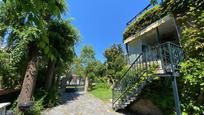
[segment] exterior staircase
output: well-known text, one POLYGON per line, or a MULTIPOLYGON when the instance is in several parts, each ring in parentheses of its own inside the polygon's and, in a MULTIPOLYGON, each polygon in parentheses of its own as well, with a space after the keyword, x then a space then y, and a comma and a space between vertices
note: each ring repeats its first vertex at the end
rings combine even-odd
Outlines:
POLYGON ((151 83, 155 78, 156 77, 164 77, 179 76, 179 62, 181 62, 184 58, 183 51, 181 47, 171 42, 165 42, 167 43, 160 44, 157 46, 147 49, 138 55, 134 62, 130 65, 128 69, 125 73, 116 83, 113 88, 112 95, 112 106, 114 110, 124 109, 126 107, 132 102, 137 99, 138 96, 146 85, 151 83))

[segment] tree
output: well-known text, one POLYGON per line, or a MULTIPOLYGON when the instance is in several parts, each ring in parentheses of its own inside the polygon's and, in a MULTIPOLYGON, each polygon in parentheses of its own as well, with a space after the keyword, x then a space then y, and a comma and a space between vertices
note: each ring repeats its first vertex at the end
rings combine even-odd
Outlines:
POLYGON ((0 49, 0 88, 4 89, 5 87, 5 89, 8 88, 15 88, 19 86, 20 84, 20 76, 18 72, 17 74, 17 68, 12 66, 9 53, 6 49, 0 49))
POLYGON ((98 60, 96 60, 94 66, 95 64, 94 71, 94 72, 97 77, 97 78, 101 78, 105 76, 106 68, 106 66, 98 60))
POLYGON ((120 78, 121 76, 122 78, 122 73, 121 73, 126 64, 125 57, 124 58, 124 53, 120 44, 114 44, 110 47, 112 48, 107 48, 104 53, 105 59, 106 57, 106 62, 105 62, 107 66, 107 68, 106 75, 112 85, 114 85, 116 80, 120 78))
POLYGON ((53 79, 53 74, 55 70, 56 66, 56 63, 67 63, 72 62, 73 58, 74 58, 75 54, 74 46, 79 39, 79 35, 77 30, 71 25, 69 20, 65 21, 53 21, 49 23, 48 29, 49 35, 48 33, 49 41, 49 46, 53 55, 54 56, 50 58, 48 62, 48 65, 46 77, 46 81, 45 86, 46 84, 46 89, 49 90, 51 86, 53 79))
POLYGON ((84 72, 85 82, 85 92, 89 91, 88 90, 89 82, 89 77, 88 77, 93 70, 94 66, 93 68, 93 64, 95 61, 95 53, 92 46, 84 46, 81 50, 80 59, 82 63, 84 70, 83 74, 84 72))
POLYGON ((37 77, 37 72, 41 54, 43 52, 51 59, 54 57, 49 46, 49 40, 47 34, 46 28, 48 23, 48 18, 55 19, 57 20, 61 18, 61 13, 66 9, 64 0, 59 1, 57 0, 46 1, 42 0, 38 0, 34 2, 32 1, 9 0, 0 2, 0 30, 1 38, 7 39, 8 43, 7 46, 12 49, 13 59, 13 63, 19 63, 23 56, 26 56, 28 61, 24 79, 21 92, 19 96, 18 102, 19 104, 24 103, 30 101, 34 88, 37 77), (50 12, 48 16, 46 12, 50 12))

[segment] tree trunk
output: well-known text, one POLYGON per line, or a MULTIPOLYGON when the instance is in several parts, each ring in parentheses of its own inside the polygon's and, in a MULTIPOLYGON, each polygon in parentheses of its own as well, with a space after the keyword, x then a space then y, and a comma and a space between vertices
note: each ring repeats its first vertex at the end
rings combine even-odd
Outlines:
POLYGON ((57 83, 58 80, 56 74, 56 70, 55 72, 56 68, 56 63, 55 65, 55 69, 53 73, 53 77, 52 80, 53 78, 51 86, 52 85, 53 85, 57 87, 58 87, 58 81, 57 83))
POLYGON ((56 83, 58 89, 60 85, 60 76, 56 75, 56 72, 55 75, 54 75, 56 79, 55 83, 56 83))
POLYGON ((89 80, 87 76, 85 78, 85 90, 84 90, 86 94, 88 92, 89 80))
POLYGON ((48 66, 46 75, 46 79, 45 83, 46 81, 45 86, 46 90, 49 90, 52 84, 54 72, 55 70, 55 62, 50 60, 49 59, 48 66))
POLYGON ((34 91, 35 84, 37 79, 37 69, 40 58, 39 57, 39 51, 37 47, 30 47, 29 50, 29 58, 26 70, 24 77, 23 83, 20 94, 18 99, 17 112, 19 112, 19 104, 22 104, 30 101, 33 93, 34 91))
POLYGON ((81 77, 79 77, 79 85, 81 85, 81 77))
POLYGON ((115 79, 111 78, 111 85, 112 83, 111 87, 112 89, 115 85, 115 79))

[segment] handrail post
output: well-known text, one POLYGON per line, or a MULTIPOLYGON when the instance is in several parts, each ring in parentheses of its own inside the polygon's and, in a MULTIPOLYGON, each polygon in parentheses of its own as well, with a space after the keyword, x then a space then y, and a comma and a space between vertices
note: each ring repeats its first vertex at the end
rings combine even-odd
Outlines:
POLYGON ((161 61, 162 70, 165 70, 164 66, 164 62, 162 52, 162 46, 160 44, 159 49, 159 54, 161 61))
POLYGON ((147 57, 147 49, 145 49, 144 54, 145 63, 146 75, 146 80, 149 80, 148 74, 148 70, 147 57))
POLYGON ((175 69, 173 63, 174 65, 173 60, 173 56, 172 52, 171 45, 170 43, 166 43, 168 44, 168 49, 170 57, 170 60, 172 72, 172 77, 173 75, 172 79, 172 83, 174 98, 175 102, 176 112, 177 115, 181 115, 180 104, 179 98, 177 85, 175 73, 175 69))

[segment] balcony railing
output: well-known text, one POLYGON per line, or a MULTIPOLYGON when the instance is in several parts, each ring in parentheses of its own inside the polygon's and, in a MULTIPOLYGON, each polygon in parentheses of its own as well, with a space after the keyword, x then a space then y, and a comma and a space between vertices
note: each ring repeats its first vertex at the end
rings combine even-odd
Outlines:
MULTIPOLYGON (((153 7, 154 5, 153 4, 149 4, 135 16, 129 21, 128 21, 126 25, 128 26, 129 25, 135 21, 138 17, 146 11, 153 7)), ((161 3, 160 4, 164 3, 164 0, 161 0, 161 3)))
POLYGON ((128 21, 126 25, 128 26, 129 25, 135 21, 138 17, 139 16, 146 11, 152 7, 152 4, 147 5, 142 11, 141 11, 129 21, 128 21))

